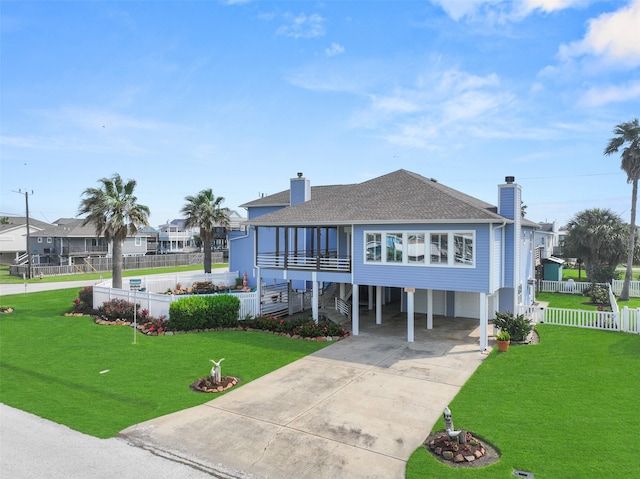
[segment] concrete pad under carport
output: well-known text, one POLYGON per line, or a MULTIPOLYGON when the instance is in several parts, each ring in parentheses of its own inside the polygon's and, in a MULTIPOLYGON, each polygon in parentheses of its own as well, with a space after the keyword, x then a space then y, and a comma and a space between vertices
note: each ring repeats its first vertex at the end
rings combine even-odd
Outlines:
POLYGON ((485 356, 479 352, 474 332, 478 321, 443 318, 449 327, 445 329, 435 320, 432 331, 416 327, 416 342, 407 344, 402 328, 406 328, 406 316, 399 322, 387 317, 382 325, 364 323, 359 336, 352 336, 241 387, 203 405, 139 424, 122 432, 122 436, 133 443, 174 458, 184 458, 216 473, 220 466, 246 472, 230 477, 309 478, 403 478, 407 459, 426 437, 446 406, 485 356))

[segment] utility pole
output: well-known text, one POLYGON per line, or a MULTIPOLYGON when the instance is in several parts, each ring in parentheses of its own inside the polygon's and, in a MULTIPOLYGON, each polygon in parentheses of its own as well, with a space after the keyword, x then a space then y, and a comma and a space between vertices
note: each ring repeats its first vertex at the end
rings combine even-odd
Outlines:
MULTIPOLYGON (((13 192, 21 194, 25 196, 26 208, 26 242, 27 264, 27 279, 31 279, 32 275, 32 265, 31 256, 29 248, 30 238, 30 228, 29 209, 29 205, 28 201, 29 193, 28 191, 22 192, 20 188, 18 191, 13 191, 13 192)), ((33 190, 31 193, 33 194, 33 190)))

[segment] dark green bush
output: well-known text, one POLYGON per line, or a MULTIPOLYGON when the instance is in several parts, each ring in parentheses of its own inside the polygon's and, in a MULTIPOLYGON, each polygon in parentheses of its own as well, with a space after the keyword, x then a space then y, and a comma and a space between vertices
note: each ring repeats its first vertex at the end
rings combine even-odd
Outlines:
POLYGON ((182 298, 170 305, 170 318, 169 325, 171 329, 186 331, 200 329, 213 329, 225 327, 233 327, 237 326, 240 303, 239 299, 232 295, 225 295, 203 296, 196 295, 182 298))
POLYGON ((513 316, 515 315, 511 312, 500 313, 502 312, 496 312, 493 322, 494 326, 502 331, 508 332, 512 341, 523 341, 532 330, 533 326, 530 319, 526 319, 523 315, 513 316))

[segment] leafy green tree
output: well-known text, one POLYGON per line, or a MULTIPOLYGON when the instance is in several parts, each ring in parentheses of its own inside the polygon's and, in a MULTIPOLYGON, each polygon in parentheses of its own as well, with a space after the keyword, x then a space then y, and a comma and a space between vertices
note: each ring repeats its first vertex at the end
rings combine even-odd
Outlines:
POLYGON ((629 300, 629 286, 633 272, 632 268, 634 256, 635 233, 636 227, 636 212, 638 188, 638 180, 640 177, 640 125, 637 118, 631 121, 618 124, 613 131, 616 136, 612 137, 604 151, 604 155, 610 155, 618 152, 622 147, 621 160, 621 168, 627 173, 627 182, 632 184, 632 192, 630 220, 630 224, 627 247, 627 260, 626 271, 622 290, 619 299, 625 301, 629 300))
POLYGON ((593 208, 579 212, 570 220, 567 226, 567 234, 565 240, 565 249, 566 255, 580 258, 584 261, 586 274, 589 280, 593 282, 609 282, 615 275, 615 269, 617 265, 626 255, 626 239, 628 235, 628 227, 624 224, 619 216, 608 209, 593 208))
POLYGON ((181 214, 185 215, 185 227, 200 227, 200 238, 202 242, 204 251, 204 273, 211 273, 211 268, 212 256, 211 252, 212 248, 212 240, 214 239, 216 226, 222 226, 227 227, 229 224, 229 209, 221 206, 224 201, 223 197, 215 197, 211 189, 207 189, 200 191, 196 196, 189 196, 185 197, 185 201, 187 202, 181 210, 181 214))
POLYGON ((125 184, 119 174, 115 174, 110 178, 103 178, 97 181, 101 184, 101 188, 87 188, 81 195, 85 197, 81 200, 78 215, 88 214, 82 223, 83 226, 92 223, 95 227, 97 237, 104 236, 107 241, 112 243, 112 283, 114 288, 122 288, 122 249, 125 238, 129 235, 134 235, 140 227, 149 226, 148 218, 150 211, 148 207, 137 203, 137 197, 133 195, 136 184, 136 180, 128 180, 125 184))

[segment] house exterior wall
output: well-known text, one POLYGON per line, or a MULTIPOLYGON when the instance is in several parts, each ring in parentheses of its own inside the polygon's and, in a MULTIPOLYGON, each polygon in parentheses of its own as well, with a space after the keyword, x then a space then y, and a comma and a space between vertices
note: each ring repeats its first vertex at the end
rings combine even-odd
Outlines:
POLYGON ((490 265, 489 256, 489 234, 490 228, 488 224, 436 224, 432 225, 414 224, 392 225, 388 228, 372 227, 367 225, 354 226, 352 264, 354 283, 359 284, 379 285, 402 288, 407 287, 426 289, 460 291, 489 292, 490 265), (470 267, 411 265, 374 264, 365 262, 365 232, 392 231, 423 231, 427 233, 431 231, 473 231, 475 235, 475 267, 470 267))

